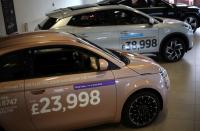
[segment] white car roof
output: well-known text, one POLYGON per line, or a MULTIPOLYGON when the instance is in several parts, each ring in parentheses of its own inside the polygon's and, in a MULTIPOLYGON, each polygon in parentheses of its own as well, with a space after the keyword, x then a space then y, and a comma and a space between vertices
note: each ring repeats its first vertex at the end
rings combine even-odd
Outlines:
POLYGON ((72 7, 62 8, 58 9, 48 13, 47 16, 54 18, 61 18, 68 17, 81 14, 86 13, 97 11, 107 10, 114 9, 122 9, 129 10, 139 13, 148 17, 150 18, 152 17, 139 11, 133 8, 123 5, 110 5, 100 6, 96 4, 91 4, 89 5, 73 6, 72 7))

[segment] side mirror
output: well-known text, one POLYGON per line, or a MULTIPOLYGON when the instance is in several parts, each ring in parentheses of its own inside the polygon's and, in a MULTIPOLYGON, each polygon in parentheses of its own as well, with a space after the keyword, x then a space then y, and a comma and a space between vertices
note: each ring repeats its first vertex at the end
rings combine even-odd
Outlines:
POLYGON ((101 71, 103 71, 107 70, 109 65, 107 61, 103 59, 99 59, 99 66, 101 71))
POLYGON ((151 25, 155 24, 155 20, 152 18, 149 19, 149 24, 151 25))

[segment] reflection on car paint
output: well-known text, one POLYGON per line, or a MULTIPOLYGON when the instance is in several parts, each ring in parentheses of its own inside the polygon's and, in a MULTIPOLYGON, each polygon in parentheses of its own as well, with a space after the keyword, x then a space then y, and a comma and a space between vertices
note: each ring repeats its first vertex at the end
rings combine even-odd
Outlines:
POLYGON ((96 78, 104 76, 104 74, 98 74, 100 75, 89 76, 85 75, 85 76, 78 77, 68 78, 70 79, 55 80, 59 78, 60 77, 55 78, 52 82, 51 79, 47 79, 46 81, 38 82, 33 82, 27 83, 26 87, 37 87, 43 85, 48 85, 53 86, 57 84, 60 84, 69 82, 78 81, 85 80, 89 79, 96 78))

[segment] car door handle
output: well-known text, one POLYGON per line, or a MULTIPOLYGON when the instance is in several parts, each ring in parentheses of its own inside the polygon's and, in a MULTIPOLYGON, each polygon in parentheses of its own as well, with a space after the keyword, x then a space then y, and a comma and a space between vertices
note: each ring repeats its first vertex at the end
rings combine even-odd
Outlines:
POLYGON ((36 91, 32 91, 30 92, 34 95, 39 95, 44 93, 46 91, 44 90, 34 90, 36 91))

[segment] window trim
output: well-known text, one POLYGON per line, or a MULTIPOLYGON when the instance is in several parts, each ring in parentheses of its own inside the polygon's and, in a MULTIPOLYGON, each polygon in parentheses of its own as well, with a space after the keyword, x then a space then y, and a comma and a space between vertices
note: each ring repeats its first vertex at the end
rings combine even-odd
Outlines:
MULTIPOLYGON (((102 56, 92 51, 85 48, 79 46, 69 45, 58 45, 60 44, 56 45, 56 44, 54 45, 48 45, 33 47, 21 49, 8 52, 4 54, 0 55, 0 57, 4 57, 5 55, 14 54, 17 52, 25 52, 23 53, 27 54, 26 58, 28 59, 24 60, 24 68, 27 67, 27 69, 25 69, 25 72, 23 78, 16 79, 12 80, 5 80, 1 81, 0 79, 0 83, 6 82, 17 81, 25 80, 30 79, 34 79, 48 77, 61 76, 70 75, 74 75, 86 73, 90 73, 94 72, 94 71, 90 72, 74 73, 67 74, 67 73, 62 74, 58 75, 58 74, 53 75, 39 76, 34 76, 33 69, 33 57, 32 50, 46 48, 53 47, 57 47, 57 48, 61 47, 65 47, 69 46, 79 48, 84 50, 88 50, 89 51, 100 58, 104 59, 108 62, 110 67, 106 70, 107 71, 117 70, 121 68, 119 67, 115 64, 109 60, 102 56), (110 66, 115 66, 113 67, 110 66)), ((96 71, 97 72, 103 72, 99 70, 100 71, 96 71)))
MULTIPOLYGON (((48 77, 63 76, 70 75, 74 75, 88 73, 94 73, 95 71, 84 72, 74 73, 67 73, 50 75, 34 76, 34 71, 33 67, 34 69, 33 65, 34 67, 33 60, 34 59, 33 56, 34 58, 33 50, 41 49, 46 48, 55 48, 53 47, 57 48, 68 47, 66 46, 76 47, 76 49, 80 48, 82 50, 91 51, 89 52, 95 55, 101 59, 101 58, 106 60, 109 64, 109 66, 113 66, 113 65, 116 67, 112 68, 110 67, 106 70, 105 71, 110 71, 115 70, 120 68, 112 62, 100 55, 92 51, 85 48, 79 46, 69 45, 55 45, 57 44, 53 45, 42 46, 30 48, 28 50, 32 53, 30 54, 31 56, 30 61, 31 61, 30 65, 32 65, 31 69, 30 67, 31 73, 28 74, 30 75, 25 77, 28 79, 34 79, 48 77)), ((95 72, 104 72, 102 71, 101 71, 98 69, 99 70, 95 72)))
MULTIPOLYGON (((72 22, 72 19, 77 17, 81 17, 82 15, 86 15, 94 13, 93 14, 101 13, 107 11, 109 12, 110 10, 110 12, 115 11, 121 11, 125 13, 130 15, 130 13, 137 15, 138 15, 145 18, 146 20, 147 18, 147 23, 143 23, 145 24, 149 24, 148 21, 149 18, 139 13, 135 12, 131 10, 125 9, 106 9, 108 10, 93 11, 95 12, 84 13, 72 16, 70 20, 68 22, 66 26, 81 27, 99 27, 114 26, 127 26, 136 25, 140 25, 138 24, 131 23, 129 24, 117 24, 115 19, 113 25, 112 23, 108 25, 90 25, 84 26, 80 25, 76 25, 72 24, 75 22, 72 22)), ((109 22, 111 22, 110 19, 109 22)))

